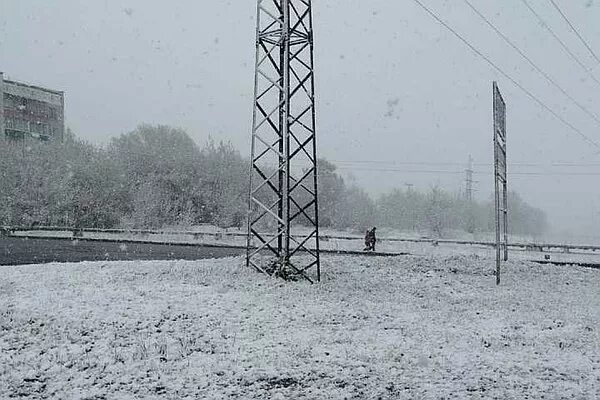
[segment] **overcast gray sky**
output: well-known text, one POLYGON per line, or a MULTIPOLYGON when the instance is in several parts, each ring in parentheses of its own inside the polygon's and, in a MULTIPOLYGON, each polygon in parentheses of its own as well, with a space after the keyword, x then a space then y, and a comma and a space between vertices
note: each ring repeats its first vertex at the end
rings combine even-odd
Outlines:
MULTIPOLYGON (((476 162, 477 197, 487 199, 493 188, 492 171, 491 82, 497 79, 508 106, 509 185, 531 203, 546 210, 554 226, 581 233, 595 231, 600 219, 600 151, 561 123, 494 70, 411 0, 314 0, 317 75, 319 155, 340 162, 341 171, 374 194, 408 183, 424 188, 436 183, 456 192, 464 187, 464 170, 470 153, 476 162), (596 176, 558 175, 567 172, 599 172, 596 176), (549 167, 556 162, 598 165, 549 167), (540 172, 544 175, 516 175, 525 172, 540 172), (395 169, 388 172, 366 169, 395 169)), ((210 136, 232 141, 246 156, 249 152, 256 0, 176 0, 165 2, 142 0, 50 0, 2 0, 0 6, 0 68, 8 77, 67 91, 67 123, 81 137, 100 144, 145 122, 169 124, 185 128, 200 145, 210 136)), ((600 114, 600 86, 568 56, 520 0, 470 1, 574 98, 596 115, 600 114)), ((574 105, 495 34, 462 0, 422 0, 487 56, 587 136, 600 143, 600 124, 574 105)), ((556 0, 596 53, 600 53, 600 0, 556 0)), ((599 80, 600 64, 591 56, 547 0, 527 0, 599 80)))

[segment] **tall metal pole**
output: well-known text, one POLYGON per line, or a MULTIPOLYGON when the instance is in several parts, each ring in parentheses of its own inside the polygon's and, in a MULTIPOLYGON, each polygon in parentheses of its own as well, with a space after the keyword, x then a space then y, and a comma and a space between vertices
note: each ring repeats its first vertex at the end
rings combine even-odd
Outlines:
POLYGON ((320 280, 317 180, 317 159, 314 85, 314 56, 312 22, 312 6, 310 0, 257 0, 257 26, 254 109, 253 118, 248 221, 247 265, 267 274, 284 276, 297 275, 312 282, 320 280))
POLYGON ((283 91, 284 103, 282 108, 283 120, 282 130, 284 151, 285 157, 283 160, 284 166, 282 170, 284 178, 281 194, 284 199, 282 203, 284 207, 284 253, 283 260, 279 266, 281 274, 290 262, 290 237, 291 233, 290 208, 291 204, 290 199, 290 176, 291 172, 290 165, 290 131, 289 127, 291 107, 290 106, 290 42, 291 38, 290 15, 290 0, 282 0, 283 27, 282 30, 282 61, 281 63, 284 89, 283 91))
POLYGON ((503 146, 504 156, 504 163, 503 167, 504 179, 502 183, 503 203, 502 207, 503 211, 503 222, 504 244, 504 252, 503 257, 504 261, 508 261, 508 197, 507 178, 508 180, 507 169, 508 165, 507 158, 506 123, 506 105, 504 104, 503 126, 504 140, 503 146))
POLYGON ((500 206, 499 188, 498 173, 499 169, 498 160, 498 148, 496 136, 497 136, 496 118, 497 100, 495 94, 496 84, 494 81, 494 171, 495 193, 494 197, 495 201, 494 216, 495 214, 496 240, 496 284, 500 285, 500 276, 501 270, 500 265, 501 259, 500 255, 501 251, 500 228, 500 212, 499 214, 500 206))
MULTIPOLYGON (((314 165, 313 179, 314 183, 314 196, 317 201, 315 205, 315 234, 317 239, 316 242, 316 259, 317 279, 320 283, 321 277, 320 259, 319 226, 318 192, 318 168, 317 145, 317 139, 315 134, 312 141, 313 145, 312 150, 312 157, 315 162, 314 165)), ((310 65, 314 67, 314 33, 312 8, 309 8, 309 38, 308 38, 310 45, 310 65)), ((314 69, 311 78, 310 94, 312 92, 312 97, 311 101, 312 105, 311 116, 312 122, 312 126, 316 127, 315 87, 315 82, 314 69)))
POLYGON ((506 132, 506 105, 499 90, 496 82, 493 82, 493 120, 494 170, 495 196, 496 249, 496 284, 500 285, 500 269, 501 259, 508 261, 508 232, 507 167, 506 132))

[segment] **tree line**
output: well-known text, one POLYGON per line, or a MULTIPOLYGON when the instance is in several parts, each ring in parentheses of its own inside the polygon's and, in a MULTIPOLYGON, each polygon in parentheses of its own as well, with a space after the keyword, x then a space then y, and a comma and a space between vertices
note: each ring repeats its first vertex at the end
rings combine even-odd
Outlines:
MULTIPOLYGON (((495 219, 493 197, 488 201, 469 201, 461 194, 448 192, 435 185, 425 191, 395 188, 374 199, 359 187, 346 185, 342 177, 337 173, 335 165, 322 159, 319 165, 320 199, 320 213, 322 225, 343 229, 365 228, 375 225, 410 232, 417 232, 438 237, 444 237, 452 231, 461 231, 470 233, 495 232, 495 219)), ((509 216, 509 230, 511 234, 538 236, 544 233, 548 227, 547 217, 543 211, 528 204, 515 192, 508 192, 509 216)))
MULTIPOLYGON (((0 142, 0 224, 18 226, 46 225, 99 228, 156 228, 210 224, 222 227, 243 227, 246 218, 249 162, 230 143, 209 141, 200 147, 183 130, 166 126, 142 125, 132 132, 113 138, 106 146, 97 146, 79 139, 69 131, 63 142, 0 142)), ((493 206, 491 202, 468 202, 462 197, 434 186, 428 191, 395 189, 375 199, 358 186, 347 184, 334 165, 326 160, 319 160, 319 210, 320 226, 361 231, 375 225, 442 236, 452 229, 470 232, 485 232, 494 230, 493 206)), ((509 225, 512 233, 535 235, 543 233, 547 226, 545 213, 524 202, 516 193, 509 193, 509 225)))

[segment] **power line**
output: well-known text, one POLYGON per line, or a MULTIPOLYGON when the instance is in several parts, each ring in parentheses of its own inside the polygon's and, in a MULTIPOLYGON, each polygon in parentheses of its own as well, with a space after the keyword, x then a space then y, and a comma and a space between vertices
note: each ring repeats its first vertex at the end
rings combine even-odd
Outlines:
POLYGON ((511 77, 480 51, 471 44, 437 15, 423 4, 420 0, 412 0, 422 8, 439 23, 447 29, 474 52, 487 62, 488 64, 516 86, 539 105, 550 113, 562 123, 580 136, 586 141, 600 150, 600 145, 586 135, 580 130, 563 118, 532 93, 521 85, 518 81, 511 77))
MULTIPOLYGON (((459 175, 463 175, 465 171, 464 170, 420 169, 406 169, 384 168, 370 168, 360 167, 362 168, 344 166, 340 166, 338 169, 345 170, 352 170, 376 172, 392 172, 407 173, 430 174, 440 174, 459 175)), ((511 176, 600 176, 600 172, 522 172, 518 172, 510 171, 507 173, 511 176)), ((479 175, 493 175, 493 172, 483 171, 475 171, 474 169, 473 173, 479 175)))
POLYGON ((463 163, 453 162, 438 162, 418 161, 414 162, 404 161, 392 161, 370 160, 327 160, 335 164, 378 164, 401 165, 417 165, 452 166, 463 165, 463 163))
POLYGON ((548 24, 531 6, 526 0, 521 0, 523 3, 531 12, 538 20, 541 25, 548 31, 561 46, 566 53, 592 78, 598 85, 600 85, 600 81, 593 75, 593 71, 582 62, 569 48, 560 38, 548 24))
POLYGON ((467 5, 490 27, 495 31, 498 36, 499 36, 515 50, 539 73, 549 82, 559 90, 581 110, 600 124, 600 119, 575 99, 565 90, 551 77, 534 62, 512 41, 491 22, 475 7, 472 4, 469 0, 464 0, 467 5))
MULTIPOLYGON (((371 160, 326 160, 336 164, 371 164, 394 165, 412 165, 435 166, 461 166, 465 163, 457 162, 445 162, 423 161, 393 161, 371 160)), ((515 162, 508 164, 512 167, 516 166, 525 167, 600 167, 600 163, 580 163, 564 161, 552 161, 548 163, 515 162)), ((473 163, 474 166, 493 166, 493 163, 473 163)))
MULTIPOLYGON (((409 174, 425 174, 448 175, 462 175, 466 170, 443 168, 394 168, 393 164, 406 165, 410 165, 410 163, 398 163, 390 162, 388 168, 384 162, 382 167, 375 166, 339 165, 335 165, 337 171, 338 170, 372 172, 385 172, 409 174)), ((600 176, 600 171, 515 171, 511 169, 518 165, 511 162, 510 166, 511 168, 507 175, 518 177, 535 176, 600 176)), ((460 165, 460 163, 447 163, 423 162, 417 164, 420 165, 433 167, 440 166, 449 166, 460 165)), ((559 163, 555 166, 572 167, 591 166, 600 167, 600 164, 563 164, 559 163)), ((474 169, 470 169, 473 175, 493 175, 493 172, 474 169)), ((547 165, 541 164, 522 164, 520 165, 543 167, 547 167, 547 165)), ((491 164, 478 163, 472 165, 487 167, 491 167, 491 164)), ((373 160, 373 164, 380 164, 382 163, 373 160)), ((277 164, 272 164, 273 169, 277 167, 277 164)))
POLYGON ((591 47, 578 31, 573 25, 557 4, 554 0, 549 0, 557 11, 559 12, 562 17, 567 23, 580 40, 585 46, 600 65, 600 59, 596 54, 591 47))

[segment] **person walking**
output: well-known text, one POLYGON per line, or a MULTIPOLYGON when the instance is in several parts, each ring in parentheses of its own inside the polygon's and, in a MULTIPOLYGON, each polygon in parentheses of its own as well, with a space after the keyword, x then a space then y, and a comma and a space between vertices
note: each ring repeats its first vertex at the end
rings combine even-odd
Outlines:
POLYGON ((376 239, 376 227, 375 227, 370 230, 367 230, 365 236, 365 247, 364 251, 375 251, 376 239))
POLYGON ((371 231, 371 245, 370 247, 371 251, 375 252, 376 251, 375 248, 377 240, 376 237, 376 227, 373 227, 371 231))
POLYGON ((371 232, 368 228, 366 231, 364 242, 365 240, 365 247, 363 251, 368 251, 370 250, 371 238, 371 232))

